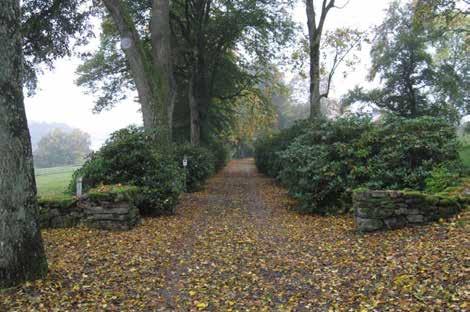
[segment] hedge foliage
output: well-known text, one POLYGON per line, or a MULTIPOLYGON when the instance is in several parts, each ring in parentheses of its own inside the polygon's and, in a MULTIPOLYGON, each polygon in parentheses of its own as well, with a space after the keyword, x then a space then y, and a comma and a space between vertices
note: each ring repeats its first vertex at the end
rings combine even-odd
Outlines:
POLYGON ((92 154, 82 167, 74 173, 68 190, 74 194, 76 186, 76 178, 83 177, 83 188, 85 192, 101 184, 109 185, 116 184, 134 185, 140 188, 136 197, 136 204, 142 214, 147 215, 167 214, 173 213, 180 195, 186 188, 192 190, 200 186, 214 171, 217 161, 208 149, 192 147, 188 145, 182 147, 172 146, 158 146, 151 144, 154 134, 137 127, 130 127, 114 132, 99 151, 92 154), (185 170, 182 165, 182 158, 184 154, 188 155, 189 167, 185 170))
POLYGON ((255 145, 255 159, 258 170, 263 173, 276 178, 283 167, 283 163, 277 153, 286 150, 294 140, 294 139, 302 134, 310 124, 306 121, 298 121, 293 126, 275 134, 270 135, 270 136, 258 139, 255 145))
POLYGON ((225 143, 220 140, 216 139, 212 139, 207 145, 207 149, 209 149, 213 155, 215 160, 215 171, 219 171, 225 167, 230 159, 231 155, 231 152, 229 146, 225 143))
POLYGON ((354 117, 342 118, 335 120, 319 119, 297 123, 294 127, 259 141, 256 148, 256 162, 260 171, 278 179, 300 203, 299 209, 306 212, 327 213, 347 212, 351 206, 351 198, 352 190, 361 187, 379 190, 384 189, 407 189, 424 190, 436 167, 444 163, 451 164, 453 168, 459 168, 458 144, 454 128, 444 120, 428 117, 409 119, 389 116, 378 122, 372 122, 369 118, 354 117))
POLYGON ((206 180, 215 173, 216 158, 207 148, 201 147, 195 147, 189 144, 186 144, 175 147, 175 159, 182 169, 186 170, 186 190, 190 192, 200 190, 206 180), (186 156, 187 164, 186 168, 183 167, 183 161, 186 156))

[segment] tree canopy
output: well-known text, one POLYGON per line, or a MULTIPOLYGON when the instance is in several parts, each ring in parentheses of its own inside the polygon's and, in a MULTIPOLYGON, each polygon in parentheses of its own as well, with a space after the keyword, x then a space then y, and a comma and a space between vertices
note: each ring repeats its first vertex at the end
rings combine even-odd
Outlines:
POLYGON ((52 68, 55 60, 72 54, 73 46, 86 43, 92 34, 92 30, 89 17, 95 12, 88 0, 22 0, 21 5, 22 14, 21 17, 21 32, 23 39, 23 49, 25 68, 25 83, 30 93, 33 93, 37 84, 37 74, 43 67, 52 68))
MULTIPOLYGON (((172 55, 177 92, 175 107, 175 128, 181 127, 191 129, 191 137, 197 145, 201 137, 207 141, 212 133, 209 129, 219 129, 223 125, 230 123, 232 105, 236 99, 259 82, 264 67, 274 57, 277 45, 281 46, 288 43, 294 28, 290 18, 286 13, 290 4, 280 0, 257 1, 250 0, 228 1, 203 1, 182 0, 170 2, 170 20, 172 55), (182 113, 188 110, 190 114, 182 113), (178 116, 184 116, 179 121, 178 116)), ((91 91, 100 93, 95 110, 99 111, 111 107, 123 99, 136 88, 135 80, 130 73, 129 62, 117 45, 121 38, 107 12, 103 11, 102 32, 98 51, 86 59, 78 71, 80 76, 77 82, 91 91)), ((145 1, 121 1, 126 4, 136 30, 141 38, 143 49, 148 50, 151 34, 148 30, 150 4, 145 1)))
MULTIPOLYGON (((344 100, 347 105, 357 102, 371 103, 402 116, 409 117, 414 117, 426 115, 445 116, 451 121, 456 122, 469 111, 468 90, 465 86, 468 82, 469 57, 468 38, 460 31, 447 31, 443 33, 439 31, 442 20, 438 18, 432 22, 425 23, 417 16, 424 13, 420 2, 402 4, 398 1, 394 1, 387 11, 387 16, 383 23, 374 30, 375 36, 371 53, 372 65, 370 72, 370 81, 379 77, 382 87, 366 91, 360 86, 348 93, 344 100)), ((457 11, 453 11, 456 15, 452 23, 445 29, 456 29, 468 24, 468 18, 457 11)))

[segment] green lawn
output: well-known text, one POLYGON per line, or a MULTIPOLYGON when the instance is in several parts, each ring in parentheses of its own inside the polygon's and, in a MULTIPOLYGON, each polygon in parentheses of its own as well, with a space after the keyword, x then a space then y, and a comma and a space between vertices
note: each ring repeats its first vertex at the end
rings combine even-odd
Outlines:
POLYGON ((47 196, 61 194, 66 190, 66 188, 70 182, 73 172, 81 166, 65 166, 63 167, 46 168, 40 169, 35 169, 36 175, 36 179, 38 191, 38 196, 47 196))

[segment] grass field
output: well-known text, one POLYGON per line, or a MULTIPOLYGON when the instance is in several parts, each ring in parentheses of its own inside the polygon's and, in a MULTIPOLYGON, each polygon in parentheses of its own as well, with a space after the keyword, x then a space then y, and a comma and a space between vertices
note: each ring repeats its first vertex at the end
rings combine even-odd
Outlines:
POLYGON ((45 168, 39 169, 35 169, 36 175, 36 179, 38 191, 38 196, 45 196, 61 194, 66 190, 66 188, 70 182, 73 172, 81 166, 65 166, 63 167, 45 168))

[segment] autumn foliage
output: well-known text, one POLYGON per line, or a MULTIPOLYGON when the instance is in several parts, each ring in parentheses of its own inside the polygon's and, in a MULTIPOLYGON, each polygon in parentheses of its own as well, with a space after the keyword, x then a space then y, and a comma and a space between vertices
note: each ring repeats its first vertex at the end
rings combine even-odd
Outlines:
POLYGON ((365 235, 357 234, 351 216, 337 216, 301 215, 285 208, 295 204, 285 191, 270 179, 255 173, 253 163, 249 161, 231 162, 226 169, 210 180, 205 191, 185 195, 173 216, 145 219, 142 225, 128 232, 109 232, 83 228, 48 230, 42 231, 50 267, 50 274, 44 279, 0 292, 0 311, 8 311, 264 311, 464 311, 468 309, 468 278, 466 268, 468 237, 468 214, 449 222, 365 235))

